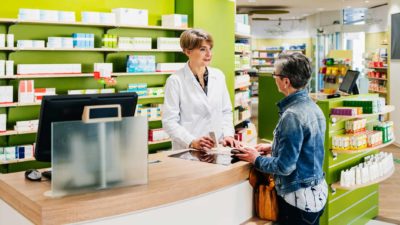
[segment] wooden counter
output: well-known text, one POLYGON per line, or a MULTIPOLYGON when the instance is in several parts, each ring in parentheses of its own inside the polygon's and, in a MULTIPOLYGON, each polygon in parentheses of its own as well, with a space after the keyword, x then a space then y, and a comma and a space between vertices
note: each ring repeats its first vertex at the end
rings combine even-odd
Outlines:
POLYGON ((9 174, 0 174, 0 197, 1 199, 35 224, 56 224, 73 223, 124 214, 147 209, 191 198, 236 184, 244 181, 248 178, 248 174, 250 165, 244 162, 239 162, 229 166, 219 165, 167 157, 167 153, 159 153, 149 156, 149 160, 160 160, 161 163, 149 164, 149 181, 147 185, 136 186, 106 190, 91 193, 59 198, 51 198, 44 195, 45 192, 50 190, 50 181, 35 182, 24 180, 24 172, 9 174))

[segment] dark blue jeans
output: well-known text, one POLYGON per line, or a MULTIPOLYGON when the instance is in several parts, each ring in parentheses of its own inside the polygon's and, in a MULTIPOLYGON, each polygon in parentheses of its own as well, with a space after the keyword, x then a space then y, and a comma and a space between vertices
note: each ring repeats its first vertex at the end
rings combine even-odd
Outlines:
POLYGON ((319 220, 320 218, 323 213, 324 209, 323 209, 319 212, 306 212, 293 206, 289 204, 280 196, 278 196, 279 217, 278 220, 279 225, 319 225, 319 220))

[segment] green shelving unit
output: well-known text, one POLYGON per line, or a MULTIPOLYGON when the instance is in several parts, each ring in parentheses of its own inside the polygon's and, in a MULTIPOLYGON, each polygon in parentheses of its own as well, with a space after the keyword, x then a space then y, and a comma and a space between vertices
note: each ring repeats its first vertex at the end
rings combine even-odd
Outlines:
MULTIPOLYGON (((336 188, 332 188, 331 185, 339 181, 341 171, 352 167, 362 162, 365 156, 378 153, 379 146, 372 150, 353 154, 336 154, 331 151, 331 141, 333 135, 345 133, 344 128, 346 119, 341 119, 334 123, 332 121, 330 115, 331 108, 342 106, 343 100, 348 99, 362 98, 368 96, 378 96, 371 94, 351 96, 318 101, 317 103, 322 110, 326 118, 327 126, 325 137, 325 147, 324 170, 329 189, 328 201, 325 210, 324 214, 319 222, 323 225, 327 224, 332 225, 338 225, 349 224, 362 225, 378 215, 379 193, 379 184, 375 184, 368 186, 351 190, 347 190, 336 188)), ((366 117, 368 124, 378 120, 378 115, 374 114, 366 117)))
MULTIPOLYGON (((14 33, 14 40, 47 40, 47 37, 71 37, 73 33, 95 33, 95 48, 82 50, 70 49, 32 49, 0 48, 0 59, 7 59, 14 60, 14 64, 77 63, 82 64, 82 74, 74 77, 68 76, 49 76, 43 77, 33 76, 1 78, 0 85, 12 85, 14 89, 14 101, 17 101, 17 88, 20 80, 31 79, 35 80, 35 88, 48 87, 55 87, 58 94, 66 94, 69 89, 100 89, 105 87, 92 78, 93 64, 97 62, 111 62, 117 84, 114 88, 118 91, 127 88, 128 83, 147 83, 149 87, 163 87, 170 73, 147 73, 125 74, 127 54, 156 55, 156 63, 169 62, 186 62, 187 58, 181 52, 156 50, 156 37, 177 37, 186 29, 178 28, 167 28, 161 27, 161 15, 178 13, 189 14, 189 27, 201 28, 209 32, 213 35, 215 46, 213 50, 214 55, 212 66, 219 68, 225 73, 228 87, 232 100, 234 91, 234 66, 232 53, 234 49, 234 2, 229 1, 209 0, 205 2, 199 0, 131 1, 127 0, 115 1, 110 0, 100 1, 88 0, 90 1, 63 0, 56 2, 47 0, 36 2, 8 2, 6 7, 0 8, 0 33, 14 33), (109 12, 114 8, 122 8, 120 7, 146 9, 149 13, 149 26, 120 26, 74 23, 20 22, 16 19, 19 8, 48 9, 52 10, 75 11, 76 21, 80 21, 81 11, 88 11, 109 12), (101 48, 101 39, 104 34, 115 34, 128 37, 151 37, 153 41, 153 49, 149 51, 131 51, 101 48), (230 24, 222 29, 215 21, 225 24, 230 24)), ((37 119, 39 114, 40 106, 36 104, 26 106, 14 105, 0 107, 0 113, 7 113, 7 126, 10 130, 16 121, 37 119)), ((0 136, 0 147, 28 144, 32 144, 36 138, 36 133, 19 135, 0 136)), ((29 168, 38 168, 49 167, 50 163, 40 163, 36 161, 28 161, 5 164, 0 164, 0 173, 20 171, 29 168)), ((153 153, 161 149, 167 149, 171 147, 171 142, 167 141, 149 145, 149 152, 153 153)), ((163 97, 140 99, 139 104, 163 103, 163 97)), ((161 121, 153 121, 149 123, 149 128, 158 128, 162 127, 161 121)))

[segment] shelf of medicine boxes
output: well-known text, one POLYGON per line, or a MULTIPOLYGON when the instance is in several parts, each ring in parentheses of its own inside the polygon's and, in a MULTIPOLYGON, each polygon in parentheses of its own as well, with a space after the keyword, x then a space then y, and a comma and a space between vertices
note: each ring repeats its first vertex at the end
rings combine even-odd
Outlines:
POLYGON ((387 179, 392 176, 395 171, 395 170, 394 166, 391 171, 386 174, 385 175, 378 178, 373 181, 371 181, 367 183, 357 185, 347 186, 341 186, 339 182, 334 183, 330 186, 334 189, 350 190, 354 190, 360 188, 368 186, 375 184, 377 184, 387 179))
POLYGON ((387 94, 387 92, 385 91, 381 91, 369 89, 368 91, 370 92, 382 94, 387 94))
POLYGON ((146 49, 148 50, 142 49, 130 49, 110 48, 29 48, 9 47, 2 47, 1 49, 0 47, 0 51, 77 51, 98 52, 182 52, 182 50, 180 49, 146 49))
MULTIPOLYGON (((40 106, 41 104, 40 102, 26 103, 12 102, 14 103, 0 103, 0 108, 16 107, 33 106, 40 106)), ((155 99, 164 98, 164 96, 162 95, 158 96, 139 96, 138 98, 139 100, 150 99, 155 99)), ((158 120, 162 120, 160 119, 155 119, 158 120)), ((0 134, 1 136, 1 132, 0 134)))
POLYGON ((358 149, 340 150, 330 150, 335 154, 354 154, 363 153, 371 151, 380 149, 390 145, 394 143, 395 140, 394 139, 386 143, 379 145, 367 148, 362 149, 358 149))
POLYGON ((31 158, 26 158, 24 159, 20 159, 10 160, 6 160, 0 161, 0 165, 4 165, 23 162, 35 161, 37 159, 31 158))
POLYGON ((351 119, 362 118, 379 115, 386 114, 394 111, 395 110, 395 106, 393 105, 386 105, 383 110, 382 112, 370 114, 362 114, 353 116, 337 115, 330 115, 331 121, 332 123, 336 123, 340 121, 341 120, 347 120, 351 119))
MULTIPOLYGON (((75 77, 93 77, 93 73, 72 74, 70 74, 66 73, 66 74, 61 73, 57 73, 55 74, 36 74, 24 75, 0 76, 0 80, 3 79, 21 79, 42 78, 63 78, 70 77, 68 78, 75 77)), ((113 73, 110 75, 114 77, 127 76, 138 76, 147 75, 145 76, 169 75, 173 73, 174 72, 141 72, 139 73, 113 73)))
POLYGON ((0 23, 15 24, 39 24, 58 25, 79 26, 101 27, 112 28, 129 28, 144 29, 165 30, 171 30, 182 31, 190 29, 190 28, 171 27, 155 26, 148 25, 148 26, 131 25, 111 24, 90 23, 76 22, 60 22, 38 21, 27 21, 10 18, 0 18, 0 23))
POLYGON ((237 104, 233 107, 237 108, 240 107, 245 107, 243 108, 250 106, 251 102, 252 102, 251 99, 246 100, 244 103, 246 104, 237 104))
POLYGON ((235 90, 239 89, 243 89, 247 88, 252 84, 250 83, 247 83, 243 84, 235 85, 235 90))

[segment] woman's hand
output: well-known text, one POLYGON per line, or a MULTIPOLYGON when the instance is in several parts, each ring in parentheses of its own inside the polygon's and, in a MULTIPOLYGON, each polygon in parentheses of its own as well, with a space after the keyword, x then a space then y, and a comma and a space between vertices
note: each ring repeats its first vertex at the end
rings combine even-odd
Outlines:
POLYGON ((207 150, 205 151, 212 149, 215 145, 214 141, 209 137, 208 136, 205 136, 201 137, 192 141, 191 145, 190 143, 190 148, 201 150, 207 150))
POLYGON ((257 157, 261 155, 260 154, 259 151, 254 148, 249 147, 239 148, 240 153, 234 155, 236 156, 240 159, 244 161, 246 161, 254 164, 257 157))
POLYGON ((225 136, 221 142, 224 147, 227 146, 234 148, 239 148, 243 146, 242 143, 236 140, 232 137, 230 136, 226 136, 226 138, 225 136))
POLYGON ((261 155, 266 155, 271 154, 272 150, 272 145, 270 144, 257 144, 255 147, 255 149, 259 152, 260 152, 261 155))

